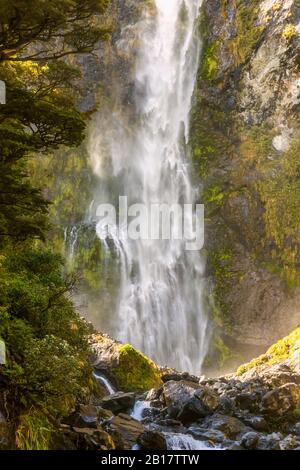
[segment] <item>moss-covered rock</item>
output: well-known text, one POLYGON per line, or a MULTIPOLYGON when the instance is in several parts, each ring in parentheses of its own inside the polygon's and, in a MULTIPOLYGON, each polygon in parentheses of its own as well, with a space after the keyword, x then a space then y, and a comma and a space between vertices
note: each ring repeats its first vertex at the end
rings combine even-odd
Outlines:
POLYGON ((265 365, 270 365, 278 364, 284 361, 289 360, 289 364, 299 368, 300 366, 300 326, 290 334, 284 338, 280 340, 269 348, 266 353, 254 359, 250 362, 239 367, 237 371, 237 375, 241 375, 250 370, 258 366, 265 365))
POLYGON ((162 382, 160 376, 157 366, 148 358, 140 352, 135 349, 129 344, 120 346, 119 353, 119 362, 117 367, 113 371, 120 388, 127 391, 145 391, 160 386, 162 382))
POLYGON ((153 361, 137 350, 131 344, 122 344, 105 335, 98 334, 91 337, 91 345, 93 352, 93 364, 96 369, 104 371, 107 376, 112 380, 118 390, 127 391, 146 391, 152 388, 159 387, 162 383, 160 371, 153 361))
MULTIPOLYGON (((212 2, 204 0, 199 26, 203 42, 202 61, 200 65, 191 116, 190 142, 194 171, 203 181, 202 200, 205 204, 206 221, 205 244, 208 255, 207 270, 214 286, 210 294, 211 317, 215 327, 213 337, 223 336, 226 348, 241 354, 245 361, 267 349, 279 336, 283 336, 299 324, 300 293, 299 288, 299 216, 299 173, 297 166, 299 151, 299 120, 297 115, 298 103, 294 89, 298 78, 297 59, 299 44, 299 2, 223 0, 212 2)), ((216 355, 221 356, 218 340, 213 346, 216 355)))

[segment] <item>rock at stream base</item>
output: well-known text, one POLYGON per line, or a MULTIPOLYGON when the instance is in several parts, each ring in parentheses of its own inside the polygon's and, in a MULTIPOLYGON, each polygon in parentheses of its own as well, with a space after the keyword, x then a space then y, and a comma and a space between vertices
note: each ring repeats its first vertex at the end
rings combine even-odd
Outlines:
POLYGON ((162 385, 160 370, 153 361, 129 344, 123 344, 114 340, 108 336, 103 334, 95 334, 90 336, 90 343, 93 353, 92 364, 95 369, 103 372, 112 382, 117 389, 127 392, 135 391, 140 392, 148 391, 152 388, 156 388, 162 385))
POLYGON ((210 412, 207 407, 206 407, 202 401, 194 397, 193 397, 187 401, 177 416, 178 420, 182 422, 183 424, 187 424, 192 423, 196 421, 200 418, 202 418, 210 414, 210 412))
POLYGON ((146 430, 145 432, 140 435, 138 439, 138 443, 142 451, 143 450, 167 450, 167 445, 166 440, 163 434, 159 432, 146 430))
POLYGON ((101 402, 101 407, 105 409, 111 410, 115 414, 122 412, 126 413, 130 411, 133 407, 135 402, 135 394, 131 392, 126 393, 124 392, 118 392, 114 394, 103 398, 101 402))
POLYGON ((267 431, 268 429, 268 424, 264 417, 260 416, 249 416, 243 419, 244 423, 249 426, 252 428, 257 431, 267 431))
POLYGON ((180 420, 182 423, 187 424, 197 421, 197 419, 202 418, 214 412, 219 404, 219 396, 210 388, 193 382, 181 381, 170 381, 163 385, 163 393, 166 405, 168 406, 168 413, 170 417, 180 420))
POLYGON ((235 439, 240 435, 247 432, 252 430, 249 428, 237 418, 230 416, 222 415, 216 412, 215 414, 204 419, 201 423, 201 428, 208 429, 212 429, 220 431, 224 434, 226 438, 231 439, 235 439))
POLYGON ((265 394, 262 399, 262 410, 266 413, 276 414, 280 416, 284 414, 288 411, 294 408, 300 404, 300 386, 294 383, 290 383, 281 386, 270 391, 265 394))
POLYGON ((244 446, 246 450, 251 450, 255 449, 259 440, 259 436, 258 433, 251 431, 244 434, 241 441, 242 446, 244 446))
POLYGON ((114 417, 107 423, 106 428, 107 432, 112 436, 114 442, 117 449, 124 450, 130 450, 137 443, 138 439, 145 430, 145 427, 138 421, 137 421, 128 415, 121 413, 119 415, 114 417))
POLYGON ((78 427, 71 427, 67 425, 61 425, 59 433, 55 436, 55 449, 58 450, 111 450, 115 449, 115 445, 110 435, 99 426, 95 429, 78 427))
POLYGON ((283 436, 279 433, 273 433, 265 436, 260 436, 259 440, 256 446, 256 450, 280 450, 280 442, 283 436))
POLYGON ((97 422, 98 410, 96 406, 92 405, 81 405, 77 411, 74 411, 64 418, 63 423, 70 426, 78 428, 97 428, 97 422))
POLYGON ((182 408, 193 396, 195 392, 200 386, 200 385, 193 382, 183 381, 169 381, 163 385, 163 394, 165 402, 168 407, 172 406, 174 408, 178 409, 178 413, 182 408))

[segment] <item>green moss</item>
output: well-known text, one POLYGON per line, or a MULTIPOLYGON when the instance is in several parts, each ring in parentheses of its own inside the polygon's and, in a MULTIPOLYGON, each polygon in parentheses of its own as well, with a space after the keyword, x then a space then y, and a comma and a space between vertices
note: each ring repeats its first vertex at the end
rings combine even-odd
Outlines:
MULTIPOLYGON (((237 31, 237 33, 234 38, 229 41, 229 43, 236 65, 241 65, 248 61, 261 39, 266 26, 257 24, 258 18, 260 0, 254 0, 247 2, 243 0, 235 0, 236 13, 235 18, 235 24, 237 31)), ((223 4, 227 5, 227 0, 223 0, 223 4)))
POLYGON ((284 29, 282 35, 285 40, 289 42, 297 36, 297 31, 294 25, 292 24, 287 24, 284 29))
POLYGON ((292 359, 295 364, 300 364, 300 327, 299 327, 289 335, 279 341, 270 347, 266 353, 254 359, 247 364, 240 366, 237 371, 237 374, 240 375, 250 370, 255 367, 263 365, 271 365, 276 364, 288 359, 292 359))
POLYGON ((217 52, 219 45, 219 44, 216 40, 215 42, 211 44, 206 46, 204 49, 201 66, 200 75, 202 80, 213 80, 215 77, 217 70, 218 65, 217 56, 217 52))
POLYGON ((222 204, 224 200, 225 195, 222 189, 219 185, 212 185, 205 189, 204 196, 203 194, 203 199, 205 204, 211 204, 214 206, 218 206, 222 204))
POLYGON ((231 250, 227 247, 222 248, 218 249, 220 250, 216 250, 210 254, 210 260, 212 265, 214 269, 214 274, 216 278, 221 278, 223 281, 224 277, 230 277, 231 275, 231 266, 232 254, 231 250))
POLYGON ((219 336, 214 337, 214 347, 216 350, 218 357, 218 362, 219 368, 222 368, 226 363, 228 361, 234 357, 234 355, 230 349, 225 343, 223 339, 219 336))
POLYGON ((213 291, 211 295, 211 299, 209 305, 209 311, 215 325, 220 328, 229 332, 231 331, 231 327, 230 306, 225 302, 226 295, 230 286, 233 281, 234 274, 232 270, 232 253, 229 247, 225 246, 217 250, 211 250, 208 255, 208 259, 214 281, 213 291))
POLYGON ((300 275, 298 267, 299 262, 300 226, 299 214, 300 208, 300 165, 299 161, 300 143, 300 134, 299 132, 291 143, 289 150, 276 160, 271 161, 259 166, 261 176, 257 184, 257 188, 265 208, 264 218, 266 231, 266 240, 272 240, 274 247, 270 254, 269 263, 275 263, 280 269, 280 277, 286 281, 288 287, 293 288, 300 285, 300 275), (272 171, 272 178, 270 178, 270 171, 272 171))
POLYGON ((240 159, 240 164, 232 175, 232 183, 236 186, 240 185, 250 173, 256 176, 247 182, 247 190, 249 206, 253 206, 253 217, 257 214, 258 208, 263 208, 262 222, 265 226, 261 226, 260 239, 255 239, 257 232, 257 219, 249 220, 249 241, 254 248, 255 261, 270 272, 279 276, 286 284, 288 288, 293 289, 300 285, 299 261, 300 229, 300 223, 298 215, 300 210, 300 166, 299 162, 300 142, 300 131, 295 131, 294 138, 286 152, 279 155, 272 145, 273 138, 277 133, 266 126, 256 126, 243 133, 239 147, 240 159))
POLYGON ((125 391, 146 391, 152 388, 158 387, 162 384, 159 371, 156 364, 140 352, 135 349, 129 344, 124 345, 120 346, 119 355, 119 363, 113 372, 117 379, 119 388, 125 391))

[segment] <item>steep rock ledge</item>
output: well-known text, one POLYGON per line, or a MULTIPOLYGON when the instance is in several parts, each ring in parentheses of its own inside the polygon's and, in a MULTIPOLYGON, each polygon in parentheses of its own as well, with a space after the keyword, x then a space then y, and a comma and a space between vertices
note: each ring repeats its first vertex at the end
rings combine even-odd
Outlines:
POLYGON ((299 121, 300 84, 299 61, 300 5, 298 1, 257 0, 253 1, 216 0, 204 2, 199 27, 204 40, 202 59, 192 113, 191 142, 195 173, 204 181, 204 202, 206 206, 206 245, 208 252, 208 267, 214 286, 208 299, 216 327, 211 357, 207 362, 208 367, 213 367, 216 360, 222 365, 229 358, 228 366, 261 351, 299 324, 300 293, 299 262, 299 194, 298 159, 300 146, 299 121))

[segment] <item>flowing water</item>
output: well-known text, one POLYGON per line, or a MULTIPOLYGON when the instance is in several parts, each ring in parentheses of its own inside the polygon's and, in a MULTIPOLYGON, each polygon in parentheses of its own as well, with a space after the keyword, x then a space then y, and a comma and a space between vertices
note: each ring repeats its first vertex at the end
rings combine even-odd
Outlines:
POLYGON ((151 408, 150 402, 148 401, 141 400, 137 400, 131 413, 131 417, 139 421, 141 421, 144 417, 144 411, 151 408))
MULTIPOLYGON (((91 134, 91 159, 95 172, 99 177, 98 202, 114 202, 117 193, 112 197, 109 182, 114 177, 120 195, 128 196, 128 204, 139 202, 150 208, 151 203, 195 203, 196 191, 191 182, 187 147, 189 136, 189 118, 201 47, 201 41, 197 33, 197 18, 202 0, 155 0, 156 14, 146 14, 139 24, 138 31, 139 49, 136 62, 134 86, 134 124, 128 129, 127 123, 118 115, 99 120, 91 134), (109 126, 109 132, 103 147, 103 135, 109 126), (105 172, 108 164, 110 170, 105 172)), ((131 343, 157 362, 199 374, 207 346, 207 319, 203 308, 204 262, 200 252, 186 250, 184 240, 124 240, 115 236, 112 243, 105 244, 107 251, 112 249, 118 253, 121 268, 121 282, 112 334, 120 340, 131 343)))
POLYGON ((94 376, 98 382, 99 382, 104 386, 108 393, 108 395, 113 395, 116 391, 107 378, 102 374, 100 372, 94 371, 94 376))
POLYGON ((174 433, 165 433, 167 445, 168 450, 212 450, 212 447, 210 447, 204 442, 195 439, 191 436, 186 434, 174 433))

